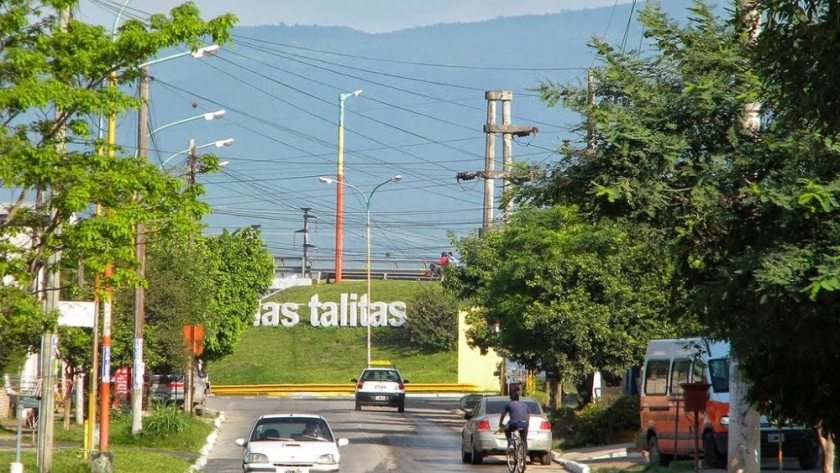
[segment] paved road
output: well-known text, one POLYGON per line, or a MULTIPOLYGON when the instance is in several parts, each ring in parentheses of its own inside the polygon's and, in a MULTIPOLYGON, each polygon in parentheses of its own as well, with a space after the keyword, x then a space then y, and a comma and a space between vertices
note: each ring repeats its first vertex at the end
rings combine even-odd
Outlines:
MULTIPOLYGON (((210 454, 204 472, 209 473, 240 473, 242 448, 235 445, 234 439, 247 436, 252 423, 261 414, 282 412, 315 413, 326 417, 338 437, 348 438, 351 444, 342 448, 341 473, 478 472, 508 472, 503 457, 490 457, 485 460, 486 465, 469 465, 460 463, 460 429, 464 421, 457 407, 457 400, 444 398, 416 398, 407 400, 405 414, 398 414, 395 409, 369 407, 360 412, 354 411, 352 398, 311 398, 219 397, 208 397, 208 408, 225 411, 226 420, 222 425, 218 439, 210 454)), ((557 464, 546 466, 529 464, 527 472, 556 472, 563 471, 557 464)))

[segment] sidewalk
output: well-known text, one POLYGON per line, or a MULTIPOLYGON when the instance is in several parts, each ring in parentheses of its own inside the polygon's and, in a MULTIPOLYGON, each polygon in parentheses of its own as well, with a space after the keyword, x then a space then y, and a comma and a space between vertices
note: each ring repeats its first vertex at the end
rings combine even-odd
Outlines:
POLYGON ((627 443, 590 447, 586 447, 552 452, 553 461, 560 463, 567 471, 574 473, 589 473, 591 467, 621 467, 647 463, 647 459, 641 453, 636 444, 632 443, 627 443))

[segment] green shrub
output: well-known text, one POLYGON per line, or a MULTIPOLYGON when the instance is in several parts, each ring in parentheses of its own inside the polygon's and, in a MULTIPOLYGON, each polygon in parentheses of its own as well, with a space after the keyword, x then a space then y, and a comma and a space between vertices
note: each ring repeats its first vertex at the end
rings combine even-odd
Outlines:
POLYGON ((577 435, 576 443, 599 445, 611 443, 635 434, 640 430, 639 407, 639 398, 632 396, 620 396, 612 398, 606 396, 597 403, 591 403, 576 412, 575 418, 577 435))
POLYGON ((155 438, 159 438, 183 432, 186 426, 188 414, 184 413, 175 405, 157 405, 151 415, 144 420, 144 427, 142 431, 142 435, 155 438))
POLYGON ((443 352, 454 351, 457 347, 458 325, 458 305, 456 299, 438 284, 424 284, 408 304, 406 322, 407 334, 412 344, 429 352, 443 352))

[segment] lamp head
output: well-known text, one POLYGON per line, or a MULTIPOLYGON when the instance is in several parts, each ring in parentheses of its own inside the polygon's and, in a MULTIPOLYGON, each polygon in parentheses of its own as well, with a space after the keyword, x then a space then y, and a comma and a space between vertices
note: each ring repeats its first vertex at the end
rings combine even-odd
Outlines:
POLYGON ((216 119, 220 119, 224 117, 226 113, 226 110, 217 110, 219 111, 210 112, 203 114, 203 118, 207 121, 215 120, 216 119))
POLYGON ((392 179, 393 182, 400 182, 403 178, 403 176, 401 175, 395 175, 392 179))
POLYGON ((234 142, 234 138, 228 138, 228 139, 216 141, 214 145, 219 148, 229 146, 234 142))
POLYGON ((357 97, 362 94, 362 89, 359 89, 354 91, 350 94, 353 95, 355 97, 357 97))
POLYGON ((336 181, 333 180, 333 179, 321 176, 318 179, 320 183, 330 184, 336 181))
POLYGON ((223 169, 227 167, 229 165, 229 161, 222 161, 218 163, 218 165, 219 169, 223 169))
POLYGON ((190 53, 194 58, 199 58, 208 57, 216 55, 221 46, 215 44, 211 45, 196 49, 196 50, 190 53))

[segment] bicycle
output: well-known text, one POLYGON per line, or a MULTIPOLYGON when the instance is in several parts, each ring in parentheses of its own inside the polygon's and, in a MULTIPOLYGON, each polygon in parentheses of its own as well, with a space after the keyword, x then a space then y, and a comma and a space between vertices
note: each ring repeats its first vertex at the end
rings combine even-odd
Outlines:
MULTIPOLYGON (((512 429, 510 442, 506 451, 506 460, 509 472, 512 473, 523 473, 526 468, 526 455, 524 443, 520 435, 520 429, 512 429)), ((505 429, 501 427, 498 432, 503 433, 505 429)))

